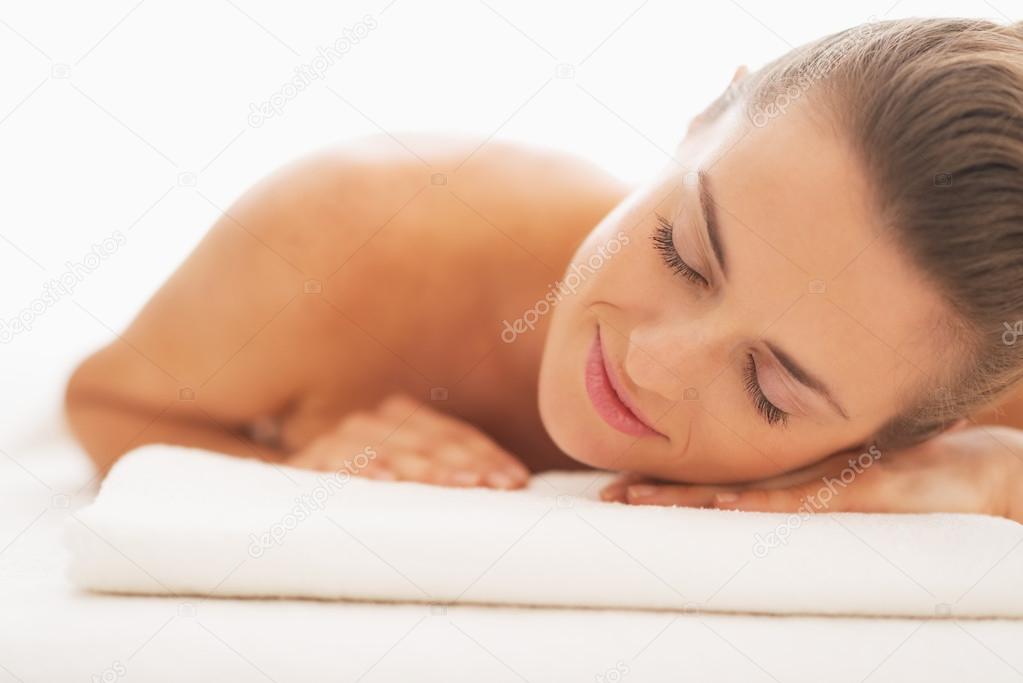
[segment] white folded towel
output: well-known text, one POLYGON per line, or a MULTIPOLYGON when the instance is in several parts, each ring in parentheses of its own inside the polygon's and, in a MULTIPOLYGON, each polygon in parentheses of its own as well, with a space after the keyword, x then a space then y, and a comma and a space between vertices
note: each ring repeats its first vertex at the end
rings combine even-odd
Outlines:
POLYGON ((95 502, 68 519, 72 580, 85 589, 119 593, 344 599, 750 612, 948 617, 1023 617, 1023 525, 991 516, 946 514, 906 515, 840 513, 795 515, 625 505, 598 501, 598 489, 612 475, 595 472, 550 473, 538 476, 522 491, 446 488, 407 482, 385 482, 300 470, 175 446, 148 445, 123 457, 106 478, 95 502))

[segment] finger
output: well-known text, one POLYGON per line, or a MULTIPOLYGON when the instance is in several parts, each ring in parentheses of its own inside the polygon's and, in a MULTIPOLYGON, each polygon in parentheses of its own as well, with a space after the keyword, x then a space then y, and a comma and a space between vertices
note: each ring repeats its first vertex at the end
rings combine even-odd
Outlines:
POLYGON ((639 474, 626 472, 620 475, 607 485, 600 492, 600 499, 606 501, 623 502, 627 502, 626 489, 630 485, 646 481, 652 481, 639 474))
POLYGON ((334 430, 324 437, 324 441, 341 440, 354 444, 358 443, 362 444, 359 448, 369 445, 385 447, 396 447, 413 449, 420 445, 421 440, 414 430, 400 430, 398 425, 374 413, 360 410, 345 415, 338 423, 334 430))
POLYGON ((640 483, 631 485, 626 488, 626 503, 637 505, 656 505, 669 506, 674 505, 692 507, 715 507, 715 496, 726 494, 730 491, 722 487, 697 485, 658 484, 640 483))
POLYGON ((416 401, 403 394, 395 394, 385 399, 378 408, 379 416, 415 427, 418 431, 438 440, 449 440, 453 436, 464 437, 481 435, 478 431, 463 421, 459 419, 436 410, 425 404, 416 401))
POLYGON ((339 463, 338 469, 349 472, 353 476, 360 476, 366 478, 378 480, 398 480, 397 476, 391 469, 387 458, 383 458, 378 455, 361 465, 350 461, 339 463))
POLYGON ((507 486, 525 483, 530 476, 526 467, 510 456, 503 456, 494 452, 484 445, 468 443, 454 440, 449 437, 443 441, 427 446, 429 455, 453 470, 476 473, 481 476, 494 472, 496 480, 507 481, 507 486))
POLYGON ((424 404, 404 394, 398 393, 386 397, 377 407, 375 414, 397 431, 413 431, 420 435, 436 438, 443 434, 440 423, 435 419, 436 412, 424 404))
POLYGON ((391 414, 406 415, 414 411, 423 405, 420 401, 414 399, 407 394, 402 392, 395 392, 383 398, 377 406, 378 411, 385 414, 391 414))
POLYGON ((344 473, 353 476, 360 476, 377 479, 396 479, 395 475, 389 471, 385 460, 378 457, 367 459, 363 462, 356 456, 360 451, 351 442, 338 438, 321 438, 308 448, 289 457, 284 463, 291 466, 325 472, 344 473))
POLYGON ((826 487, 804 485, 782 489, 751 489, 719 493, 714 498, 714 506, 723 509, 765 512, 834 512, 855 510, 856 488, 849 488, 835 491, 826 487))
POLYGON ((397 475, 386 465, 381 464, 365 468, 354 474, 358 476, 375 480, 388 481, 394 481, 398 479, 397 475))
POLYGON ((438 418, 439 414, 424 404, 401 392, 387 396, 378 406, 372 416, 383 425, 387 433, 385 440, 388 444, 397 445, 413 450, 428 450, 435 444, 452 440, 452 432, 446 423, 438 418))
POLYGON ((429 441, 448 441, 455 435, 460 435, 465 424, 455 418, 443 414, 403 394, 393 394, 384 399, 378 406, 376 414, 396 430, 412 431, 429 441))
POLYGON ((528 482, 530 474, 527 468, 515 459, 498 457, 484 449, 460 442, 446 441, 432 446, 427 456, 451 471, 452 484, 470 486, 485 485, 493 488, 506 489, 520 488, 528 482))
POLYGON ((488 485, 497 488, 516 488, 516 483, 498 480, 496 484, 489 481, 486 473, 462 468, 453 468, 438 460, 436 455, 412 451, 391 451, 386 458, 387 469, 395 474, 398 479, 405 481, 413 481, 444 486, 469 487, 488 485))
POLYGON ((395 474, 399 480, 444 485, 449 471, 430 459, 414 451, 395 451, 387 454, 387 461, 388 469, 395 474))
POLYGON ((400 420, 421 435, 420 448, 433 455, 452 468, 464 473, 459 476, 468 481, 469 473, 478 473, 484 482, 497 488, 517 488, 525 485, 531 474, 528 468, 516 457, 502 448, 494 441, 479 430, 459 419, 445 414, 400 394, 389 397, 381 404, 379 410, 387 419, 400 420))

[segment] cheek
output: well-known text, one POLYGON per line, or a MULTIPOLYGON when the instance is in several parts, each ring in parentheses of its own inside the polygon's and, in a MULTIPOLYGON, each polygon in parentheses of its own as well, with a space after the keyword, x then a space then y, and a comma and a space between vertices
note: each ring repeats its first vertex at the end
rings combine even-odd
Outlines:
POLYGON ((617 279, 616 273, 634 258, 637 247, 635 235, 610 227, 601 227, 591 233, 575 253, 562 279, 563 286, 571 292, 588 291, 598 288, 604 288, 603 282, 617 279))
POLYGON ((679 471, 675 475, 678 479, 699 484, 723 484, 748 482, 772 477, 804 466, 818 459, 789 448, 775 444, 753 443, 736 437, 734 433, 724 428, 715 420, 704 417, 695 427, 691 449, 691 458, 679 464, 679 471))
POLYGON ((548 332, 541 361, 538 385, 538 407, 545 430, 561 451, 575 458, 588 438, 580 431, 585 422, 582 418, 581 390, 583 361, 582 348, 582 321, 559 306, 548 332))
POLYGON ((732 484, 760 480, 802 467, 818 460, 827 452, 838 448, 834 430, 822 427, 817 431, 801 426, 783 430, 763 424, 748 405, 748 399, 739 382, 734 368, 720 369, 720 365, 714 364, 716 382, 685 395, 665 417, 670 423, 687 427, 678 434, 675 445, 678 451, 653 463, 650 475, 697 484, 732 484))
MULTIPOLYGON (((705 423, 707 432, 696 447, 700 455, 687 464, 686 476, 695 482, 708 483, 741 483, 774 477, 810 466, 844 449, 857 449, 852 438, 843 439, 833 428, 803 428, 776 432, 750 424, 741 437, 720 425, 715 419, 705 423)), ((851 458, 857 454, 851 451, 851 458)))
POLYGON ((564 344, 584 326, 592 327, 594 317, 588 310, 596 303, 610 303, 627 310, 637 299, 636 293, 639 274, 632 271, 639 270, 633 265, 639 256, 636 236, 613 227, 599 227, 589 235, 573 256, 559 280, 550 289, 551 308, 549 333, 545 353, 561 354, 565 352, 564 344))

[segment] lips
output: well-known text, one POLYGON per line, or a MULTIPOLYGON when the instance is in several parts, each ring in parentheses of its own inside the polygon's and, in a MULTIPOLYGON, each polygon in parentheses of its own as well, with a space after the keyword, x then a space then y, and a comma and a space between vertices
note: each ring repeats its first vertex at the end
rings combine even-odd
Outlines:
POLYGON ((645 421, 631 408, 629 399, 613 370, 608 365, 605 358, 598 328, 586 360, 585 373, 585 384, 587 392, 596 411, 610 426, 623 433, 636 437, 651 436, 662 436, 645 421))

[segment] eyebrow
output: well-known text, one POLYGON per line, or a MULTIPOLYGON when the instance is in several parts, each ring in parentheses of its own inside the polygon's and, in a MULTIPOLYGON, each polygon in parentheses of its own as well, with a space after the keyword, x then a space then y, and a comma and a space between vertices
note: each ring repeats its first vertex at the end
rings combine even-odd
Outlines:
POLYGON ((765 340, 764 343, 771 352, 786 370, 799 382, 817 393, 829 403, 845 420, 849 420, 849 416, 833 395, 824 382, 801 366, 789 355, 772 343, 765 340))
POLYGON ((699 197, 702 214, 707 230, 709 240, 721 271, 727 280, 727 263, 720 234, 720 224, 718 219, 717 208, 712 196, 709 177, 706 171, 700 169, 698 173, 699 187, 699 197))

